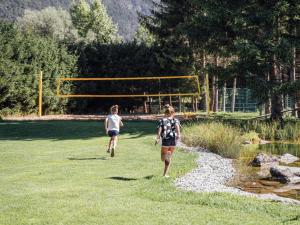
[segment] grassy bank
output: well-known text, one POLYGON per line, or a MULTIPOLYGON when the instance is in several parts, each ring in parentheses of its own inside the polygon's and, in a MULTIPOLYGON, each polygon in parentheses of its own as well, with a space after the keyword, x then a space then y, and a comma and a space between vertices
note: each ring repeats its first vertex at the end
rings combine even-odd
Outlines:
POLYGON ((225 157, 236 158, 239 154, 242 142, 241 132, 237 129, 231 126, 220 123, 214 122, 209 123, 191 124, 186 124, 183 129, 183 134, 182 141, 189 146, 200 146, 225 157))
POLYGON ((60 224, 66 225, 119 224, 137 225, 148 224, 251 224, 299 224, 299 206, 286 205, 226 194, 209 194, 185 192, 177 190, 173 187, 174 179, 195 167, 195 155, 182 152, 177 150, 171 170, 171 179, 165 179, 161 177, 162 167, 159 148, 153 146, 156 124, 148 122, 127 122, 121 136, 116 157, 112 159, 105 153, 107 140, 102 131, 102 122, 91 122, 53 121, 51 122, 0 122, 0 158, 1 162, 0 191, 0 224, 10 225, 23 224, 49 224, 53 225, 60 224))

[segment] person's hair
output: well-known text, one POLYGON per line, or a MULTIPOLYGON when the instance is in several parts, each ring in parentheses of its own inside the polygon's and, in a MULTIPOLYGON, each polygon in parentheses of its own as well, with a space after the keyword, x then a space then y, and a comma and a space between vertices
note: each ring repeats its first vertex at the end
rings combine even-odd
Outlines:
POLYGON ((113 105, 113 107, 112 105, 110 109, 111 113, 114 113, 118 111, 119 107, 118 105, 113 105))
POLYGON ((165 110, 165 115, 170 116, 174 114, 175 114, 175 109, 171 106, 168 104, 167 104, 164 106, 165 110))

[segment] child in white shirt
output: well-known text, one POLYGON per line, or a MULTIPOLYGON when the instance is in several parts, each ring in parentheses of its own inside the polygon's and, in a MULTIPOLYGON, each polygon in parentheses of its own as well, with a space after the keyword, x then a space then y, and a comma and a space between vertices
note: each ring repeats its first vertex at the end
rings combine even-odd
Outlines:
POLYGON ((107 116, 107 117, 105 120, 105 129, 106 133, 110 138, 110 139, 107 152, 110 153, 111 153, 111 157, 114 157, 115 151, 117 144, 117 138, 121 129, 119 128, 123 126, 122 119, 119 115, 118 117, 118 105, 113 105, 110 110, 111 112, 111 114, 107 116))

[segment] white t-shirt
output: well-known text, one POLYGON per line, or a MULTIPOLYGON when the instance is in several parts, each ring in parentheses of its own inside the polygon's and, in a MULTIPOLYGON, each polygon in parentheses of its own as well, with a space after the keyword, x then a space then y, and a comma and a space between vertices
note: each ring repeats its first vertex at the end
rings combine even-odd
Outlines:
POLYGON ((119 132, 120 128, 120 125, 121 117, 116 114, 110 114, 112 115, 108 115, 107 120, 108 118, 108 130, 114 130, 119 132))

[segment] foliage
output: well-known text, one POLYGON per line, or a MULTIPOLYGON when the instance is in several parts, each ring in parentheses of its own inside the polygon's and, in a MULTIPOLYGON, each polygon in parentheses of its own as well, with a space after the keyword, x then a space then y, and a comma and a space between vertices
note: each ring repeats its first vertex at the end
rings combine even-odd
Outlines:
MULTIPOLYGON (((139 45, 133 42, 129 43, 112 44, 110 45, 94 43, 78 45, 74 52, 78 52, 79 56, 78 64, 80 69, 80 73, 92 77, 131 77, 154 76, 185 75, 183 74, 189 74, 181 71, 185 61, 173 61, 166 57, 166 52, 155 43, 150 46, 143 44, 139 45)), ((104 93, 108 94, 115 93, 139 93, 148 92, 157 93, 160 91, 169 92, 172 84, 172 92, 176 92, 179 88, 183 91, 193 87, 194 83, 187 83, 184 85, 177 80, 173 82, 167 82, 159 84, 149 81, 142 80, 140 83, 136 82, 128 83, 115 81, 112 88, 112 82, 107 83, 103 82, 79 82, 72 93, 86 93, 95 94, 104 93)), ((134 106, 142 105, 144 98, 136 98, 132 99, 126 99, 122 100, 118 99, 101 99, 101 106, 98 100, 88 99, 75 100, 73 110, 77 110, 81 113, 97 113, 104 112, 98 110, 106 110, 112 104, 120 104, 127 112, 134 106)))
POLYGON ((213 51, 217 50, 220 54, 225 53, 233 56, 237 56, 228 68, 232 74, 237 74, 248 79, 247 86, 256 90, 257 96, 264 103, 270 96, 272 100, 272 118, 277 119, 281 117, 281 98, 278 94, 274 93, 274 89, 281 85, 282 73, 292 67, 293 48, 299 47, 299 37, 294 31, 299 24, 300 6, 299 1, 230 1, 225 0, 223 1, 191 1, 192 7, 196 9, 184 25, 181 31, 186 34, 195 42, 203 46, 208 51, 213 51))
POLYGON ((240 130, 232 126, 223 124, 224 123, 210 122, 212 123, 189 124, 185 125, 183 129, 183 134, 182 141, 189 146, 197 146, 205 148, 211 151, 221 155, 225 157, 233 158, 237 158, 239 154, 241 147, 242 141, 243 141, 240 130))
POLYGON ((21 28, 25 32, 31 32, 35 33, 40 36, 48 38, 53 38, 61 41, 66 40, 71 41, 75 41, 79 39, 77 31, 73 25, 71 19, 69 12, 62 9, 57 9, 53 7, 49 7, 40 11, 36 10, 25 10, 23 17, 19 17, 16 22, 17 26, 21 28))
POLYGON ((295 142, 299 142, 300 140, 300 123, 298 122, 286 122, 283 127, 280 123, 276 122, 252 121, 254 122, 248 124, 248 125, 244 126, 244 130, 247 132, 252 130, 258 133, 260 138, 267 140, 288 141, 295 142))
POLYGON ((141 25, 138 28, 136 34, 135 32, 134 41, 133 39, 134 43, 135 43, 139 45, 144 44, 147 46, 150 46, 154 44, 155 40, 155 38, 145 26, 141 25))
POLYGON ((153 146, 156 125, 152 123, 127 121, 120 137, 119 150, 113 160, 107 154, 105 149, 108 139, 101 128, 103 122, 95 121, 45 121, 43 122, 0 122, 1 181, 0 192, 1 209, 4 213, 0 213, 0 224, 12 225, 19 224, 41 224, 88 225, 97 224, 101 225, 116 224, 132 225, 161 224, 242 224, 282 224, 285 220, 290 224, 299 224, 299 206, 290 204, 282 204, 265 200, 222 193, 196 193, 179 190, 174 187, 174 179, 192 170, 196 165, 196 155, 176 150, 170 171, 171 178, 167 179, 162 177, 163 164, 160 160, 160 149, 153 146))
MULTIPOLYGON (((150 9, 153 7, 152 0, 102 0, 107 9, 109 14, 113 19, 114 23, 118 24, 120 34, 124 39, 128 41, 132 40, 138 26, 138 13, 145 15, 145 14, 149 14, 150 9)), ((58 1, 48 0, 25 0, 2 0, 0 6, 0 18, 5 19, 14 20, 19 17, 22 17, 25 9, 37 10, 41 10, 50 6, 57 8, 61 8, 68 11, 70 7, 74 0, 62 0, 58 1)), ((91 0, 88 1, 91 2, 91 0)))
MULTIPOLYGON (((45 75, 44 88, 44 92, 43 105, 45 113, 54 112, 62 112, 66 109, 67 99, 60 99, 56 98, 55 93, 56 82, 55 78, 62 74, 72 74, 76 69, 76 56, 69 54, 66 48, 52 39, 46 38, 42 38, 33 34, 21 32, 14 28, 12 24, 2 22, 0 25, 0 86, 1 93, 0 106, 2 113, 22 113, 26 114, 35 112, 37 111, 38 81, 38 71, 43 70, 45 75)), ((69 89, 68 85, 64 88, 69 89)))
POLYGON ((77 29, 80 36, 81 37, 90 42, 92 41, 96 41, 103 44, 111 44, 117 42, 119 42, 121 38, 118 36, 117 32, 118 30, 117 25, 113 24, 112 19, 108 15, 105 7, 101 1, 94 1, 90 6, 85 0, 80 0, 78 3, 74 3, 71 8, 70 12, 73 24, 77 29))

